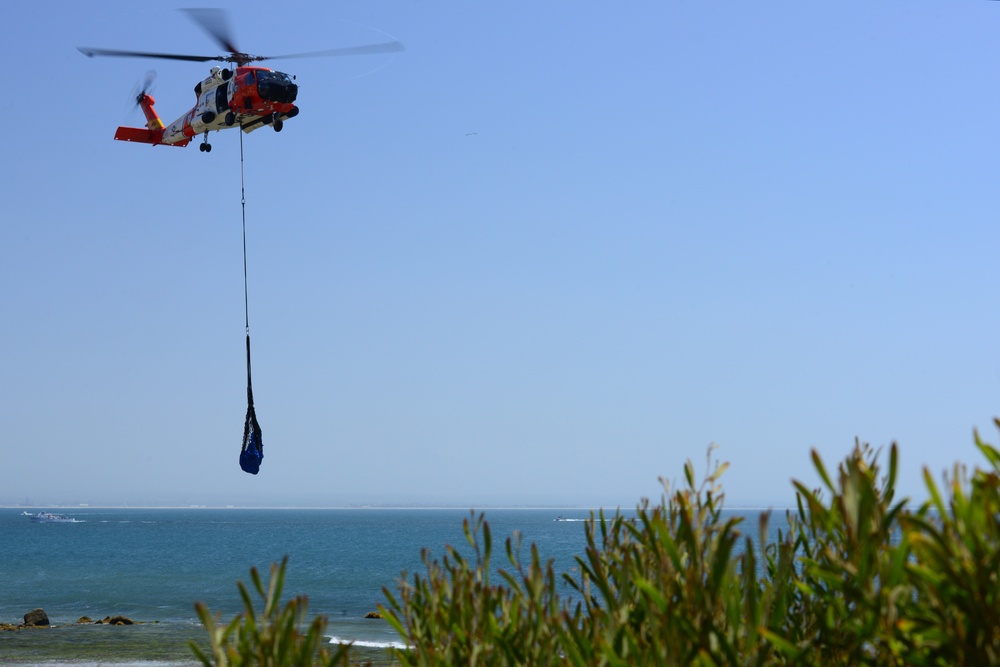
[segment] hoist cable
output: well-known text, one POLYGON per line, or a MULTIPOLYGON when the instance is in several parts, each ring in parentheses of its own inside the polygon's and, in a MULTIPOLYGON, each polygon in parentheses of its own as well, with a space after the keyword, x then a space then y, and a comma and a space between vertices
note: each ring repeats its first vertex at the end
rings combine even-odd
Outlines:
POLYGON ((243 440, 240 456, 240 466, 246 473, 257 474, 263 457, 262 434, 255 413, 252 389, 248 302, 247 258, 246 247, 245 185, 243 141, 243 128, 241 122, 240 129, 241 198, 243 242, 244 286, 246 343, 247 365, 247 392, 248 406, 244 429, 243 440))
POLYGON ((243 239, 243 257, 244 279, 245 315, 245 324, 247 336, 249 336, 248 301, 247 273, 246 234, 245 209, 245 187, 244 164, 243 139, 242 122, 240 125, 240 153, 241 175, 241 201, 242 217, 243 239))

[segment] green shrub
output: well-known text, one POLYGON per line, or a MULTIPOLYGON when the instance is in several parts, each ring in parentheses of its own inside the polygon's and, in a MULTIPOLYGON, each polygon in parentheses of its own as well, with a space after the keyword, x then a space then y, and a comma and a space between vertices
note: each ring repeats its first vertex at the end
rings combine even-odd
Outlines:
POLYGON ((759 593, 751 544, 741 556, 734 553, 741 536, 737 528, 742 518, 722 516, 723 497, 718 481, 726 465, 716 466, 699 487, 695 485, 693 465, 685 465, 685 486, 652 508, 646 500, 637 508, 635 520, 617 514, 609 520, 602 515, 588 523, 586 555, 578 559, 580 576, 563 575, 582 600, 566 610, 560 623, 561 649, 572 664, 647 665, 720 664, 755 653, 761 644, 753 641, 755 633, 745 633, 747 612, 760 616, 763 600, 757 595, 744 599, 742 588, 759 593))
POLYGON ((890 449, 887 476, 881 479, 877 453, 858 443, 849 457, 839 466, 835 480, 830 476, 819 456, 813 452, 813 462, 823 484, 822 490, 810 490, 796 480, 798 513, 792 522, 797 567, 793 570, 792 613, 781 626, 768 629, 766 636, 791 664, 818 665, 873 665, 904 664, 911 652, 910 639, 898 623, 913 611, 914 590, 906 569, 909 554, 908 535, 900 531, 899 518, 905 514, 905 499, 893 502, 898 457, 895 445, 890 449), (830 493, 830 501, 823 502, 823 493, 830 493))
POLYGON ((990 464, 987 470, 975 469, 970 479, 958 464, 950 478, 945 480, 950 493, 946 499, 926 469, 924 475, 930 498, 915 514, 904 516, 901 522, 912 546, 912 560, 907 566, 919 603, 912 616, 906 619, 908 630, 920 647, 921 665, 1000 665, 1000 500, 1000 452, 980 439, 977 432, 974 442, 990 464))
MULTIPOLYGON (((684 465, 684 482, 675 491, 666 483, 659 503, 641 502, 632 516, 592 514, 586 525, 586 548, 572 571, 556 575, 551 559, 544 562, 533 544, 525 560, 518 536, 506 539, 504 563, 494 565, 492 534, 482 514, 463 522, 468 552, 449 546, 439 560, 423 551, 425 572, 402 577, 395 592, 386 589, 381 612, 410 649, 392 649, 393 659, 405 667, 468 665, 571 666, 660 665, 804 666, 905 665, 909 666, 1000 665, 1000 452, 976 436, 975 441, 988 466, 969 473, 957 465, 941 490, 925 469, 928 501, 913 510, 895 492, 899 453, 893 444, 883 472, 879 451, 858 443, 832 476, 816 452, 811 455, 821 486, 812 489, 795 480, 796 509, 787 513, 788 530, 769 538, 769 513, 761 514, 755 539, 741 532, 743 518, 723 513, 724 495, 719 481, 727 466, 710 461, 704 480, 696 482, 693 464, 684 465)), ((220 628, 202 606, 198 611, 211 635, 214 662, 198 651, 204 665, 346 665, 345 650, 329 655, 318 645, 326 619, 316 618, 305 636, 296 630, 305 613, 304 597, 277 611, 285 563, 274 567, 266 596, 255 570, 251 577, 266 606, 262 618, 255 617, 246 588, 239 584, 247 611, 220 628)))
POLYGON ((559 664, 556 626, 550 622, 560 614, 552 562, 541 563, 536 546, 532 545, 528 564, 521 561, 519 540, 509 537, 506 542, 506 556, 511 570, 499 570, 501 584, 491 582, 492 537, 489 527, 481 514, 471 525, 468 519, 463 523, 466 538, 476 558, 472 563, 453 547, 447 547, 446 554, 440 561, 431 559, 426 549, 421 556, 427 569, 427 576, 415 575, 411 584, 404 579, 400 584, 398 599, 389 589, 383 589, 390 608, 380 605, 382 614, 412 648, 394 651, 396 659, 404 666, 443 665, 538 665, 559 664))
POLYGON ((500 584, 490 584, 490 528, 481 516, 465 529, 477 559, 470 563, 452 548, 440 562, 423 555, 427 573, 401 582, 398 597, 387 591, 386 616, 412 649, 395 654, 402 665, 819 665, 1000 665, 1000 453, 977 437, 975 442, 990 466, 967 477, 959 467, 947 482, 949 495, 945 497, 925 470, 929 500, 913 512, 894 494, 899 453, 893 444, 883 473, 879 451, 858 443, 832 476, 817 453, 811 455, 821 486, 815 489, 794 481, 798 510, 788 513, 789 532, 768 538, 769 514, 761 515, 756 541, 741 533, 741 518, 724 515, 720 479, 727 465, 711 464, 703 481, 697 484, 692 464, 685 465, 683 485, 671 493, 668 484, 658 505, 643 501, 632 516, 593 514, 586 527, 586 549, 573 572, 561 574, 572 594, 560 598, 550 562, 543 564, 533 547, 528 564, 522 564, 508 542, 509 571, 499 570, 500 584))
POLYGON ((327 622, 326 617, 320 614, 311 622, 304 634, 299 631, 305 620, 308 605, 306 596, 297 596, 282 608, 280 602, 288 556, 279 565, 273 564, 270 570, 270 577, 266 591, 256 567, 250 570, 252 585, 264 604, 261 613, 256 612, 250 593, 241 581, 237 585, 245 610, 226 625, 220 625, 218 616, 213 617, 202 602, 195 605, 198 615, 209 634, 212 655, 208 655, 192 641, 191 648, 205 667, 328 667, 348 664, 348 646, 340 644, 332 654, 326 650, 327 639, 324 634, 327 622))

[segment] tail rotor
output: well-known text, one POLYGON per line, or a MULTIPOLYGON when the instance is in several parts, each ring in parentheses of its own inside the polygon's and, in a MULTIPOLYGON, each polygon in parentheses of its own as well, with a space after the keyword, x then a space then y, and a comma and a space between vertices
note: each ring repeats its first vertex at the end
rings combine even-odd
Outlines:
POLYGON ((142 78, 135 83, 129 95, 127 105, 127 109, 131 111, 138 107, 143 99, 152 93, 157 74, 155 70, 149 70, 142 78))

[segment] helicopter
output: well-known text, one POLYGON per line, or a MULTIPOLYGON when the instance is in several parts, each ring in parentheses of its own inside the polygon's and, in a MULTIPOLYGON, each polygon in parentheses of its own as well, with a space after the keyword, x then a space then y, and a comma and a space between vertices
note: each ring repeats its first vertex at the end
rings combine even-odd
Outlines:
POLYGON ((269 124, 277 133, 282 130, 284 121, 294 117, 300 112, 295 103, 298 91, 294 75, 251 64, 267 60, 298 58, 378 54, 402 51, 404 47, 399 41, 395 41, 321 51, 274 56, 257 56, 240 51, 231 36, 226 15, 221 9, 184 9, 185 13, 209 34, 228 55, 204 56, 79 47, 79 51, 88 57, 101 56, 136 57, 201 62, 217 61, 234 65, 230 67, 213 66, 208 76, 193 88, 197 99, 194 107, 169 125, 164 125, 154 107, 155 101, 150 92, 154 72, 148 73, 134 99, 147 120, 145 128, 119 126, 114 136, 115 140, 156 145, 185 147, 200 134, 205 137, 199 147, 202 152, 211 152, 208 132, 237 128, 246 134, 269 124))

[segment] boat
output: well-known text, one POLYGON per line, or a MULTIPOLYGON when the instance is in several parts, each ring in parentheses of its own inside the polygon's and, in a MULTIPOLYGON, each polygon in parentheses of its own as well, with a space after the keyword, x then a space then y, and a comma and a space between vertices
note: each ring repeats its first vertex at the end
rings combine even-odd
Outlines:
POLYGON ((23 514, 30 517, 32 522, 43 523, 77 523, 82 522, 75 518, 47 512, 40 512, 36 514, 32 514, 25 512, 23 514))

